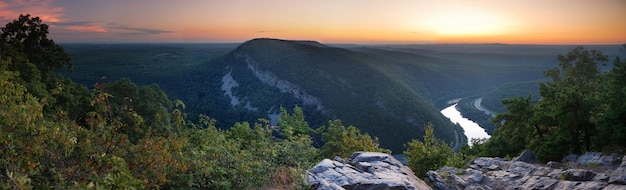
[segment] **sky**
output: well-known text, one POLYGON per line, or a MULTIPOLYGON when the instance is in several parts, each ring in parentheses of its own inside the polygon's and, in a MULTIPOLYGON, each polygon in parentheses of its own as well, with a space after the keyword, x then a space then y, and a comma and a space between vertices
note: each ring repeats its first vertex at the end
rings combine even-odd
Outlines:
POLYGON ((313 40, 325 43, 496 43, 521 44, 626 44, 626 0, 424 0, 241 0, 0 0, 0 23, 9 23, 21 14, 29 14, 40 17, 50 28, 49 37, 58 42, 134 43, 141 42, 167 43, 171 42, 216 43, 238 43, 261 37, 297 40, 313 40))

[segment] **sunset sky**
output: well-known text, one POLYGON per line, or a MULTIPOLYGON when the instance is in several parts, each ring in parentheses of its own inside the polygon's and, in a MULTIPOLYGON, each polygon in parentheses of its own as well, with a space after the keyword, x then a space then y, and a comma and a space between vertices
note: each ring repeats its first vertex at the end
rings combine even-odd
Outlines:
POLYGON ((4 0, 0 2, 0 23, 7 23, 18 17, 21 12, 41 17, 46 24, 50 25, 50 37, 58 42, 220 42, 240 42, 260 37, 315 40, 325 43, 498 43, 521 44, 619 44, 626 43, 626 0, 470 0, 460 1, 404 0, 385 1, 381 0, 318 0, 312 1, 296 0, 105 0, 4 0))

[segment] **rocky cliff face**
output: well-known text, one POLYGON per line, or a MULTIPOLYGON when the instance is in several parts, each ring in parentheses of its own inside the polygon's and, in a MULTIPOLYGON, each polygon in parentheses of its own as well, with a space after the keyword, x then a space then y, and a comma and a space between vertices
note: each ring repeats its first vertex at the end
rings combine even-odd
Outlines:
POLYGON ((258 64, 252 57, 245 53, 237 52, 235 54, 235 58, 244 60, 247 65, 247 67, 254 75, 257 78, 262 82, 268 85, 278 88, 281 92, 286 93, 290 93, 296 98, 302 100, 305 105, 312 105, 316 106, 318 111, 325 113, 325 109, 320 100, 316 97, 309 94, 302 88, 297 85, 285 80, 280 79, 275 75, 268 71, 264 71, 259 68, 258 64))
MULTIPOLYGON (((574 154, 564 158, 561 163, 555 162, 550 162, 545 165, 541 165, 533 164, 521 161, 507 161, 500 158, 490 158, 484 157, 473 160, 468 168, 464 169, 444 167, 436 171, 429 171, 427 174, 428 178, 436 188, 445 190, 468 189, 626 189, 626 156, 616 154, 605 156, 599 153, 589 153, 579 156, 574 154)), ((526 158, 520 160, 534 160, 531 158, 526 158)))
POLYGON ((335 160, 325 159, 308 171, 308 178, 311 189, 336 190, 348 189, 352 190, 365 189, 378 189, 383 190, 392 189, 396 190, 411 189, 431 189, 425 182, 415 176, 411 170, 392 156, 387 154, 374 152, 356 152, 348 159, 344 159, 336 157, 335 160))

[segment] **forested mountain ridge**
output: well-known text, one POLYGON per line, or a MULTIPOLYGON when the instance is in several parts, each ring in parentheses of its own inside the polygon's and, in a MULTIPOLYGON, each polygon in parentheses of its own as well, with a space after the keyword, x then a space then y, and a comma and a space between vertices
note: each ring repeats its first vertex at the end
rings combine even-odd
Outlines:
MULTIPOLYGON (((412 127, 401 129, 410 131, 408 136, 418 138, 422 137, 424 123, 431 121, 435 123, 435 134, 449 143, 456 141, 447 119, 441 117, 438 110, 446 106, 447 100, 475 96, 511 82, 535 81, 542 79, 541 71, 556 64, 555 56, 574 46, 494 45, 434 45, 327 45, 312 41, 293 41, 273 39, 256 39, 240 44, 67 44, 63 46, 73 59, 77 72, 65 74, 74 80, 90 87, 96 82, 114 81, 126 77, 141 85, 156 83, 173 98, 184 100, 191 119, 201 113, 217 119, 217 127, 227 129, 240 120, 252 122, 259 118, 275 118, 281 105, 289 109, 296 105, 302 106, 312 127, 324 126, 329 119, 335 118, 360 128, 386 128, 381 126, 403 125, 412 127)), ((611 54, 617 46, 593 46, 611 54)), ((398 133, 391 130, 367 131, 376 136, 380 133, 398 133)), ((396 147, 403 148, 401 138, 392 138, 396 147)), ((500 101, 486 98, 482 101, 498 106, 500 101)), ((386 146, 384 138, 380 136, 382 143, 386 146)))
MULTIPOLYGON (((390 72, 383 69, 394 67, 403 64, 392 60, 384 60, 374 56, 347 49, 327 46, 315 42, 305 41, 291 41, 272 39, 254 39, 241 45, 226 55, 209 63, 203 68, 199 68, 191 78, 194 83, 203 84, 209 83, 212 89, 219 88, 221 93, 234 109, 253 111, 256 117, 265 117, 276 112, 278 105, 290 107, 296 104, 306 107, 309 123, 322 124, 329 119, 341 119, 345 124, 357 126, 363 131, 378 137, 382 146, 398 152, 403 149, 403 144, 413 139, 423 137, 424 127, 429 121, 436 125, 435 134, 447 142, 457 143, 455 131, 460 134, 459 128, 451 124, 428 99, 424 98, 405 81, 401 81, 390 72), (224 88, 227 81, 236 84, 224 88)), ((205 87, 192 85, 186 93, 191 97, 203 97, 205 87)), ((201 105, 209 105, 208 99, 199 98, 190 101, 197 102, 201 105)), ((205 113, 211 108, 189 108, 195 112, 205 113)))

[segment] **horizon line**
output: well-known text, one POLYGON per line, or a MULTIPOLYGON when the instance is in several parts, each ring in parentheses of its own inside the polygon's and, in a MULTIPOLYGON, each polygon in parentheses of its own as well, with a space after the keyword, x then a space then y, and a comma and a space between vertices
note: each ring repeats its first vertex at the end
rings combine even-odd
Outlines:
POLYGON ((466 42, 468 43, 460 42, 323 42, 315 40, 288 39, 268 38, 253 38, 253 39, 242 41, 132 41, 128 42, 118 41, 110 41, 106 42, 98 41, 78 41, 56 42, 59 44, 129 44, 242 44, 252 40, 259 39, 286 40, 284 41, 311 41, 329 45, 534 45, 557 46, 565 46, 588 45, 621 45, 626 44, 626 42, 606 43, 559 43, 513 43, 491 42, 478 43, 476 42, 466 42))

